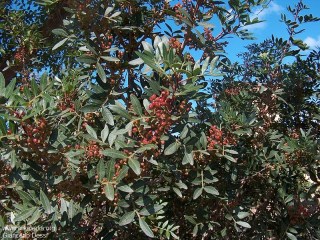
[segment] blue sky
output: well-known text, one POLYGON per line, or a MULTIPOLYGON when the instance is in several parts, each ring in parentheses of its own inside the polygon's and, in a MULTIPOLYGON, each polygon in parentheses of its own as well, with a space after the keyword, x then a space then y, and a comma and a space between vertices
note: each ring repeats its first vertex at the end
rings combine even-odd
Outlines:
MULTIPOLYGON (((261 9, 257 9, 253 12, 252 17, 257 17, 261 20, 265 20, 266 21, 258 24, 251 25, 248 29, 253 33, 256 38, 257 39, 249 41, 247 40, 242 40, 235 36, 231 39, 229 39, 230 43, 226 50, 229 57, 233 60, 237 60, 236 55, 240 52, 245 51, 244 46, 254 42, 259 43, 266 39, 271 37, 272 33, 276 37, 287 39, 288 35, 285 23, 280 22, 282 13, 286 14, 287 18, 291 19, 291 14, 287 10, 287 6, 290 5, 292 6, 299 1, 297 0, 275 0, 270 3, 268 8, 261 11, 261 9)), ((311 49, 315 49, 318 45, 320 48, 320 21, 315 23, 311 23, 305 24, 300 27, 306 30, 295 37, 300 39, 307 43, 311 49)), ((307 5, 310 9, 302 11, 302 15, 309 14, 313 14, 313 16, 320 17, 320 0, 304 0, 305 5, 307 5)))

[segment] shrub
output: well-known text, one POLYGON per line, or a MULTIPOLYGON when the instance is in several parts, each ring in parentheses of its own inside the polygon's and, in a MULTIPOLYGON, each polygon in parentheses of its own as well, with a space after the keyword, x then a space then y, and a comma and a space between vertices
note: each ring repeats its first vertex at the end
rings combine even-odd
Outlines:
POLYGON ((2 65, 6 67, 0 77, 1 199, 0 224, 3 238, 27 238, 44 237, 50 239, 268 239, 315 239, 320 237, 319 220, 319 158, 319 52, 313 50, 305 59, 300 52, 308 47, 296 38, 300 24, 320 20, 312 15, 301 15, 306 6, 301 1, 293 8, 288 8, 294 17, 281 16, 289 31, 288 41, 274 37, 260 44, 248 45, 248 52, 241 54, 242 63, 232 63, 222 51, 228 43, 224 39, 232 33, 247 40, 252 37, 242 26, 258 23, 258 19, 250 20, 250 11, 265 1, 183 1, 175 5, 165 1, 80 1, 55 1, 41 0, 18 4, 13 1, 6 2, 1 13, 2 65), (213 36, 215 19, 221 23, 221 32, 213 36), (290 64, 285 60, 288 56, 294 57, 290 64))

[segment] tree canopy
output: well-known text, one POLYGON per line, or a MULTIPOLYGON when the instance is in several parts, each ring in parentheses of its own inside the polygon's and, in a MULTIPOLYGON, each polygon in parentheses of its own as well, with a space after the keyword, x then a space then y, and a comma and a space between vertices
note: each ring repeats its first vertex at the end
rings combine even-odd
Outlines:
POLYGON ((4 239, 41 237, 52 239, 320 239, 320 200, 319 129, 320 113, 319 84, 320 50, 304 51, 309 48, 299 37, 303 25, 320 19, 304 12, 308 8, 300 0, 281 17, 289 32, 286 39, 273 36, 263 42, 248 45, 245 53, 239 53, 239 62, 232 62, 225 51, 229 35, 246 40, 254 38, 245 26, 260 23, 259 19, 250 17, 256 7, 268 7, 269 0, 232 0, 228 1, 190 0, 175 1, 153 0, 144 1, 136 0, 4 0, 0 5, 0 190, 0 231, 4 239))

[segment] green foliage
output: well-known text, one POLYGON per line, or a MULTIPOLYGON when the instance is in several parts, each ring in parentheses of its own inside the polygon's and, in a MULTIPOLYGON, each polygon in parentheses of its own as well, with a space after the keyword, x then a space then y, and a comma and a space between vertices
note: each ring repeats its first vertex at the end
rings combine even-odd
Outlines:
POLYGON ((306 6, 301 2, 288 10, 293 18, 282 15, 282 20, 288 27, 289 35, 287 40, 272 37, 260 44, 249 45, 247 53, 241 53, 242 63, 233 63, 222 53, 226 43, 223 39, 233 33, 246 40, 252 36, 241 28, 260 21, 249 17, 251 10, 266 3, 266 1, 186 1, 174 5, 165 1, 83 1, 29 1, 19 4, 12 0, 3 4, 5 11, 1 10, 0 41, 3 73, 0 73, 0 185, 1 191, 0 230, 3 237, 13 234, 31 234, 37 229, 49 239, 288 239, 320 239, 319 177, 319 122, 320 118, 319 97, 319 51, 313 50, 305 58, 300 53, 307 48, 298 37, 300 24, 320 20, 310 15, 300 15, 306 6), (212 36, 214 18, 221 21, 221 32, 212 36), (292 62, 285 61, 288 56, 295 58, 292 62))

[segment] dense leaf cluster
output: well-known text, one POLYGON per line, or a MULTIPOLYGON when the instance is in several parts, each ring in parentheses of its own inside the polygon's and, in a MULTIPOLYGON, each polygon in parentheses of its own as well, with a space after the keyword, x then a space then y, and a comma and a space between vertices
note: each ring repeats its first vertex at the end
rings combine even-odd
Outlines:
POLYGON ((295 7, 288 8, 290 16, 282 15, 282 19, 288 28, 289 35, 287 40, 274 37, 260 44, 248 45, 247 52, 239 55, 242 63, 231 63, 223 49, 228 44, 225 37, 233 34, 245 39, 252 38, 244 26, 260 22, 250 18, 250 11, 269 2, 258 0, 209 1, 195 0, 172 1, 150 0, 146 1, 126 0, 104 1, 100 0, 68 1, 41 0, 20 2, 6 0, 0 13, 0 53, 1 57, 0 90, 0 230, 3 238, 34 238, 36 233, 50 239, 320 239, 320 214, 319 201, 320 169, 319 134, 320 108, 319 91, 320 53, 314 49, 305 58, 300 52, 308 47, 297 37, 301 24, 320 20, 312 15, 301 15, 306 6, 300 1, 295 7))

